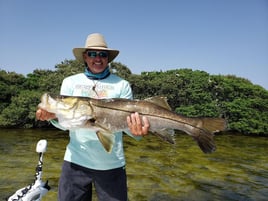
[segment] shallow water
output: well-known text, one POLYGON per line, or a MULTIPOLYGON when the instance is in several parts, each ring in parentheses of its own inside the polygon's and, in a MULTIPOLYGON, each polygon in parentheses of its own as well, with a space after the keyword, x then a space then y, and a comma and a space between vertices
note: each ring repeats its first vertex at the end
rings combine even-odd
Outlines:
MULTIPOLYGON (((253 137, 237 135, 219 135, 214 137, 217 145, 217 151, 212 154, 203 154, 194 141, 187 134, 178 134, 176 137, 176 145, 170 145, 154 136, 147 136, 139 142, 127 136, 124 137, 127 162, 127 166, 129 197, 129 201, 184 201, 230 200, 257 201, 267 200, 268 194, 268 159, 267 155, 268 142, 268 138, 260 137, 253 137)), ((42 200, 47 201, 51 201, 56 200, 57 194, 57 186, 61 168, 65 147, 68 142, 68 133, 55 130, 14 130, 12 129, 6 130, 1 129, 0 134, 0 200, 8 196, 17 190, 33 182, 35 173, 35 168, 38 161, 38 155, 35 151, 36 143, 41 139, 47 139, 48 143, 47 151, 44 155, 43 180, 49 180, 49 184, 52 188, 42 200)))

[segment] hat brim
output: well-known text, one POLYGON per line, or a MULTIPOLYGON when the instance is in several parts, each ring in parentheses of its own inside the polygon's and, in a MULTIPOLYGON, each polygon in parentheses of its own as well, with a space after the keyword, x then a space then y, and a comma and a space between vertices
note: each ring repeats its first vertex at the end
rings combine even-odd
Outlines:
POLYGON ((73 48, 73 53, 76 59, 82 62, 84 62, 83 55, 83 53, 87 50, 103 50, 108 52, 108 63, 112 62, 116 57, 119 53, 119 50, 109 49, 110 48, 95 47, 91 47, 89 48, 73 48))

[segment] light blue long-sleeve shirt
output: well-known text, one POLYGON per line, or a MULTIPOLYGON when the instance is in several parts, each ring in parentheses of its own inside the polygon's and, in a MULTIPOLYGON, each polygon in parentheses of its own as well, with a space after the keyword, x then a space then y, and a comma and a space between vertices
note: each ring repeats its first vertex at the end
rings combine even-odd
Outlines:
MULTIPOLYGON (((95 132, 87 129, 81 128, 69 132, 70 140, 69 144, 67 145, 64 160, 74 163, 87 168, 99 170, 106 170, 121 167, 125 165, 125 158, 123 148, 122 132, 115 133, 115 142, 111 153, 107 153, 102 145, 99 140, 95 132)), ((86 77, 84 73, 80 73, 66 78, 63 80, 60 93, 61 95, 72 96, 79 96, 95 98, 99 99, 112 98, 123 98, 132 99, 132 91, 129 83, 121 78, 113 74, 104 79, 100 80, 91 80, 86 77)), ((55 127, 60 127, 58 126, 54 123, 55 127)))

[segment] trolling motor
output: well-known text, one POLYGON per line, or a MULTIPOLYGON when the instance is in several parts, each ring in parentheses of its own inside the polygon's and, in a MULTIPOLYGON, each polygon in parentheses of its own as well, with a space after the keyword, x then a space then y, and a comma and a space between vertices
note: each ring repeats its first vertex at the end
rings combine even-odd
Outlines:
POLYGON ((36 170, 35 179, 34 183, 27 186, 16 191, 13 195, 8 198, 7 197, 7 201, 41 201, 42 197, 50 190, 50 186, 48 185, 48 181, 44 182, 42 180, 42 174, 43 156, 44 152, 46 152, 47 145, 47 141, 45 140, 39 140, 36 146, 36 152, 39 153, 39 161, 37 167, 36 165, 36 170))

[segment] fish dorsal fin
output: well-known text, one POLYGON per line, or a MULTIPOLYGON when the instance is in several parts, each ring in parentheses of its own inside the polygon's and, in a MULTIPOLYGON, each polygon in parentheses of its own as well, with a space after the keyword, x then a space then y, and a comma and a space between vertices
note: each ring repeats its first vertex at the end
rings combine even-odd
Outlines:
POLYGON ((151 97, 144 99, 144 100, 148 102, 154 103, 154 104, 169 110, 171 111, 172 110, 167 101, 167 97, 159 96, 153 96, 155 97, 151 97))

